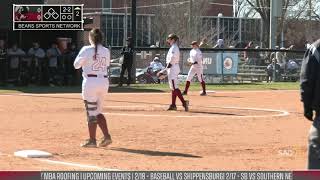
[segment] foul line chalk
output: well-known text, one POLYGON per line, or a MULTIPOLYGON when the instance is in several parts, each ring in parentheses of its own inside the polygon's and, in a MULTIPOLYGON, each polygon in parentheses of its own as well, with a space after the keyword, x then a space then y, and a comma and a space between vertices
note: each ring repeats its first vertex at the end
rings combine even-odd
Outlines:
POLYGON ((276 93, 291 92, 299 92, 299 90, 238 90, 232 91, 229 90, 225 91, 216 91, 216 93, 230 93, 234 94, 247 93, 270 93, 268 92, 276 93))
MULTIPOLYGON (((67 162, 52 160, 40 158, 30 158, 18 157, 20 158, 34 160, 50 164, 53 164, 62 165, 76 167, 90 169, 102 170, 109 171, 120 171, 122 170, 109 168, 102 167, 91 165, 82 164, 78 163, 67 162)), ((17 157, 12 155, 11 155, 0 152, 0 156, 17 157)))
MULTIPOLYGON (((243 107, 245 108, 239 107, 224 107, 212 106, 208 106, 213 108, 230 109, 249 110, 262 111, 273 112, 277 112, 280 114, 266 115, 251 115, 247 116, 227 115, 205 115, 201 116, 197 115, 174 115, 154 114, 143 114, 123 113, 105 113, 103 114, 110 115, 126 116, 153 117, 163 117, 182 118, 196 118, 200 117, 213 118, 229 117, 236 118, 249 118, 247 117, 254 118, 271 117, 275 117, 288 116, 289 114, 289 112, 282 110, 269 109, 257 108, 251 108, 243 107)), ((192 114, 192 112, 188 112, 191 114, 192 114)))

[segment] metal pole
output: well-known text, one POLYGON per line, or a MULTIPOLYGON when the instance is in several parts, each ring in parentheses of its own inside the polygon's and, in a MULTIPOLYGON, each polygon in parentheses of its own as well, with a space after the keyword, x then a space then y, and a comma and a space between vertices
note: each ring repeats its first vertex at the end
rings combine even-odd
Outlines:
POLYGON ((131 20, 131 32, 132 30, 131 36, 132 38, 133 48, 136 44, 136 0, 132 0, 132 5, 131 20))
POLYGON ((309 21, 311 21, 312 15, 312 2, 313 1, 309 0, 309 10, 308 11, 309 21))
POLYGON ((239 18, 239 42, 242 42, 242 18, 239 18))
POLYGON ((238 1, 236 0, 234 0, 233 13, 233 17, 236 17, 238 6, 238 1))
POLYGON ((101 4, 102 2, 102 9, 101 10, 103 14, 105 6, 105 5, 103 0, 102 0, 101 4))
POLYGON ((263 41, 264 37, 263 39, 264 33, 264 25, 262 19, 260 19, 260 48, 264 48, 263 43, 263 41))
POLYGON ((125 1, 125 9, 124 24, 124 36, 122 37, 124 37, 123 41, 123 45, 125 45, 127 37, 128 27, 128 23, 127 25, 128 19, 127 20, 128 16, 127 9, 128 11, 127 5, 127 1, 125 1))
MULTIPOLYGON (((280 17, 282 13, 283 1, 281 0, 271 0, 270 3, 270 28, 269 43, 269 47, 270 49, 274 48, 276 44, 275 40, 275 36, 277 31, 278 21, 277 21, 279 16, 280 17)), ((277 79, 276 75, 279 75, 276 72, 277 67, 276 69, 277 59, 274 64, 273 79, 273 81, 277 81, 277 79)))
POLYGON ((269 43, 269 48, 271 49, 275 47, 275 36, 276 26, 275 15, 275 11, 274 7, 276 4, 275 0, 271 0, 270 3, 270 26, 269 43))
POLYGON ((147 17, 148 21, 147 20, 148 23, 148 44, 151 44, 151 17, 149 16, 147 17))
POLYGON ((224 51, 220 52, 221 56, 220 54, 221 62, 221 83, 224 83, 224 61, 223 57, 224 51))
POLYGON ((217 41, 220 37, 220 18, 218 15, 217 22, 217 41))
POLYGON ((189 5, 189 22, 188 31, 189 33, 188 36, 190 42, 192 38, 193 29, 192 31, 192 17, 193 19, 192 14, 192 8, 193 4, 192 0, 190 0, 189 5))
POLYGON ((283 1, 281 0, 271 0, 270 3, 270 27, 269 44, 269 48, 274 48, 276 44, 275 38, 278 27, 278 18, 281 17, 282 13, 283 1))
POLYGON ((309 0, 308 4, 309 4, 308 16, 308 20, 309 20, 307 24, 308 28, 307 28, 309 31, 310 33, 311 26, 312 12, 312 2, 313 1, 309 0))
POLYGON ((134 84, 135 83, 136 75, 136 58, 135 54, 136 54, 135 50, 136 42, 136 0, 132 0, 132 4, 131 21, 131 28, 132 34, 131 32, 132 42, 132 47, 134 52, 133 53, 133 59, 132 70, 131 74, 132 72, 132 78, 133 76, 132 80, 134 84))
POLYGON ((285 39, 284 34, 284 29, 283 31, 284 27, 284 22, 283 22, 281 34, 281 47, 284 47, 284 43, 285 39))

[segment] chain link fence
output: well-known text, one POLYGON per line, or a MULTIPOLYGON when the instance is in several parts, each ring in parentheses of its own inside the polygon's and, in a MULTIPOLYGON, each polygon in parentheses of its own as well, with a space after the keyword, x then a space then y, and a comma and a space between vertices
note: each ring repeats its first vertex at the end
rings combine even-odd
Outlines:
MULTIPOLYGON (((303 58, 304 52, 303 50, 297 51, 299 50, 267 49, 213 49, 202 49, 203 59, 204 77, 208 83, 233 83, 256 82, 287 81, 299 81, 301 63, 303 58)), ((168 52, 168 48, 137 48, 135 51, 135 62, 137 83, 155 83, 158 81, 148 81, 146 80, 140 81, 140 77, 156 79, 156 73, 152 73, 150 63, 157 57, 164 68, 166 65, 166 53, 168 52), (147 72, 149 68, 151 72, 147 72)), ((179 78, 181 81, 185 81, 190 67, 187 62, 191 48, 180 48, 180 73, 179 78)), ((119 63, 118 59, 121 57, 121 48, 112 48, 112 58, 115 63, 119 63)), ((118 65, 119 70, 121 65, 118 65)))
MULTIPOLYGON (((209 48, 207 49, 201 49, 203 54, 203 60, 204 76, 207 83, 233 83, 256 82, 287 81, 299 81, 301 64, 303 59, 304 51, 292 50, 268 49, 217 49, 209 48)), ((166 55, 169 49, 167 48, 136 48, 135 52, 132 76, 136 78, 133 81, 137 83, 166 83, 168 80, 158 81, 156 74, 158 71, 166 67, 166 55), (154 59, 157 63, 151 63, 154 59)), ((7 56, 7 79, 8 83, 12 82, 20 84, 22 80, 27 82, 22 84, 32 83, 31 75, 33 71, 30 69, 29 65, 23 64, 23 56, 17 63, 17 68, 11 68, 14 58, 7 56)), ((71 62, 68 66, 64 63, 57 70, 59 78, 58 85, 78 84, 80 83, 68 83, 69 81, 74 82, 80 82, 81 78, 80 74, 74 71, 71 62)), ((121 68, 120 60, 122 47, 111 47, 111 62, 110 75, 111 83, 115 84, 119 83, 121 68)), ((191 48, 180 48, 180 70, 179 81, 185 81, 190 67, 187 61, 191 48)), ((48 71, 39 71, 37 78, 42 80, 44 85, 48 84, 48 71)), ((41 64, 42 70, 47 70, 48 68, 46 64, 41 64)), ((73 60, 66 61, 64 55, 61 62, 68 62, 73 60)), ((195 77, 193 81, 198 81, 195 77)))

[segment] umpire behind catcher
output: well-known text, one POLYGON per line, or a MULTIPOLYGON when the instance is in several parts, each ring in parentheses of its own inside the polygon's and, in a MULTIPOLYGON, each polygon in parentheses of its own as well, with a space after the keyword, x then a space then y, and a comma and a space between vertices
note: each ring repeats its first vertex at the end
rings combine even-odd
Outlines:
POLYGON ((315 42, 307 49, 302 63, 300 79, 301 95, 301 100, 304 106, 304 116, 309 120, 313 122, 309 132, 308 149, 308 169, 320 169, 320 39, 315 42), (313 111, 315 111, 315 118, 313 118, 313 111))

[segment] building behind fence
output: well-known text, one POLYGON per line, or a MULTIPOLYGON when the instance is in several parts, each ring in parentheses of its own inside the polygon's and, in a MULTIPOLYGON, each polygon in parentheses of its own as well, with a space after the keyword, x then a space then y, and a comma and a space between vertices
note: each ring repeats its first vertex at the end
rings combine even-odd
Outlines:
MULTIPOLYGON (((198 17, 199 22, 194 30, 192 39, 199 40, 203 38, 207 38, 210 45, 213 47, 218 39, 223 38, 227 46, 236 46, 240 44, 244 44, 250 41, 256 42, 260 45, 262 38, 263 31, 261 27, 261 20, 254 18, 244 18, 209 16, 198 17)), ((106 44, 109 46, 123 46, 125 42, 125 37, 130 36, 131 28, 131 16, 122 13, 96 12, 86 12, 85 17, 93 20, 92 24, 87 25, 88 30, 92 27, 99 27, 106 33, 106 44)), ((141 15, 137 15, 137 25, 136 46, 141 47, 149 47, 158 43, 161 47, 165 47, 165 41, 167 34, 161 34, 154 24, 158 23, 155 15, 141 15)), ((184 44, 188 44, 189 37, 188 39, 180 39, 184 44)))

